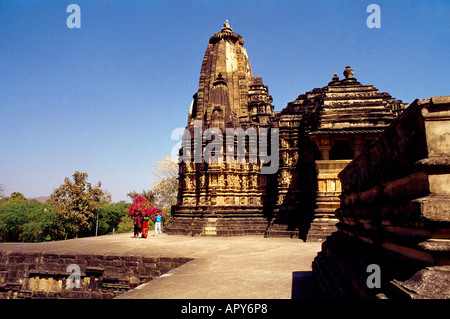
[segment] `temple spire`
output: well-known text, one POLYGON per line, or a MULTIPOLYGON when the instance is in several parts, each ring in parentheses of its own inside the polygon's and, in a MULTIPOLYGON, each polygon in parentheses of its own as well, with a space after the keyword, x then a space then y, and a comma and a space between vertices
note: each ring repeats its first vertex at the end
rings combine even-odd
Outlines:
POLYGON ((248 119, 248 102, 247 95, 252 78, 252 74, 247 52, 243 46, 244 40, 239 34, 233 32, 227 20, 226 20, 221 31, 211 35, 204 57, 200 74, 198 93, 196 101, 196 114, 193 113, 189 123, 193 125, 192 118, 202 119, 205 125, 209 125, 211 118, 212 112, 216 105, 220 105, 223 109, 225 117, 224 118, 228 120, 227 114, 235 114, 237 122, 238 118, 248 119))

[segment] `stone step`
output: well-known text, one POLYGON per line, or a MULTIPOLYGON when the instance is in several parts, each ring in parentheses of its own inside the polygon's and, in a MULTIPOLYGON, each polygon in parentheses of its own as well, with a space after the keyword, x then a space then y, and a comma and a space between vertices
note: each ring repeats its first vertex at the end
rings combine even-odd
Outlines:
POLYGON ((203 229, 203 233, 201 234, 208 236, 216 236, 217 234, 217 218, 208 218, 205 225, 203 229))
POLYGON ((337 224, 339 220, 335 218, 323 218, 316 216, 316 217, 311 224, 310 228, 307 235, 307 241, 323 241, 330 235, 337 230, 336 224, 337 224))
POLYGON ((323 213, 328 213, 328 214, 332 213, 333 213, 333 215, 336 210, 336 208, 335 207, 331 208, 325 207, 319 207, 314 210, 315 214, 320 213, 318 214, 323 213))
POLYGON ((335 226, 325 226, 323 227, 317 226, 313 227, 311 227, 308 233, 308 234, 313 233, 318 233, 331 232, 329 231, 333 232, 337 230, 337 227, 335 226))
POLYGON ((338 203, 340 202, 340 198, 339 197, 329 196, 331 197, 323 196, 318 196, 317 198, 316 196, 316 201, 331 202, 338 202, 338 203))
POLYGON ((313 233, 308 233, 306 241, 308 242, 311 241, 325 241, 329 235, 330 236, 333 232, 334 234, 334 231, 325 231, 327 232, 313 233))
POLYGON ((339 222, 339 220, 335 218, 322 217, 314 219, 312 223, 311 222, 311 226, 314 225, 318 224, 316 225, 325 224, 334 225, 339 222))

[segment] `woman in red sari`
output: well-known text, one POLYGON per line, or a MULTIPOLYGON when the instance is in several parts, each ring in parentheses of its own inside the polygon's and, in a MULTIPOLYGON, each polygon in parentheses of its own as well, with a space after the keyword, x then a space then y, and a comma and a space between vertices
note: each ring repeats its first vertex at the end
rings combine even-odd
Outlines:
POLYGON ((149 217, 147 212, 145 213, 144 214, 142 229, 142 238, 147 238, 148 234, 149 217))

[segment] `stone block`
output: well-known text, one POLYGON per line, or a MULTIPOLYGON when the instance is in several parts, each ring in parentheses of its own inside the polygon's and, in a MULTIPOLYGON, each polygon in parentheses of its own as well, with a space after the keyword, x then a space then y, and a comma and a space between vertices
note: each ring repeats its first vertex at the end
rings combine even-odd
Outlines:
MULTIPOLYGON (((415 198, 422 197, 428 195, 430 191, 429 188, 428 175, 424 172, 418 172, 402 178, 395 180, 386 182, 384 186, 384 194, 387 200, 394 201, 402 201, 415 198)), ((380 202, 381 200, 377 201, 380 202)))
POLYGON ((419 203, 422 211, 422 216, 429 221, 438 222, 446 222, 446 223, 450 222, 450 197, 435 196, 428 197, 420 198, 413 201, 419 203))
POLYGON ((402 282, 394 279, 391 283, 396 289, 396 295, 401 298, 414 299, 450 299, 450 267, 446 266, 439 266, 435 267, 427 267, 421 270, 409 279, 402 282))

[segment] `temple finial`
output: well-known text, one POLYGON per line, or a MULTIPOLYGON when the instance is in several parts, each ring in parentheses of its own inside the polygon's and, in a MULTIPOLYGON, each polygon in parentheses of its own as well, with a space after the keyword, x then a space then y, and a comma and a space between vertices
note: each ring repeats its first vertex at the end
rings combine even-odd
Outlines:
POLYGON ((354 70, 350 67, 352 66, 346 66, 346 68, 343 73, 343 74, 345 77, 346 78, 353 78, 354 70))
POLYGON ((229 24, 228 20, 225 20, 224 25, 223 23, 223 28, 220 30, 223 32, 232 32, 232 29, 229 24))

